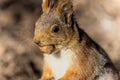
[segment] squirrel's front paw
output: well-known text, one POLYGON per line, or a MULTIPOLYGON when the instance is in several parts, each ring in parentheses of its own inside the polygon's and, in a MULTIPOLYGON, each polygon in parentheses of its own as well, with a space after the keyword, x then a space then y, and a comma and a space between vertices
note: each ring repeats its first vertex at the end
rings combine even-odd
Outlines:
POLYGON ((51 78, 43 79, 38 79, 41 80, 55 80, 55 78, 53 77, 49 77, 51 78))
POLYGON ((55 80, 55 78, 53 77, 51 77, 46 80, 55 80))

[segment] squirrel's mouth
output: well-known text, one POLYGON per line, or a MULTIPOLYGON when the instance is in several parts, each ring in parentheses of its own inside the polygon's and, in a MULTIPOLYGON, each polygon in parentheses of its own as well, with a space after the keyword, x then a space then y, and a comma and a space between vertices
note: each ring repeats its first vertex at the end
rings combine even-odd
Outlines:
POLYGON ((39 46, 40 50, 43 54, 50 54, 55 50, 55 46, 53 45, 46 45, 42 46, 39 46))

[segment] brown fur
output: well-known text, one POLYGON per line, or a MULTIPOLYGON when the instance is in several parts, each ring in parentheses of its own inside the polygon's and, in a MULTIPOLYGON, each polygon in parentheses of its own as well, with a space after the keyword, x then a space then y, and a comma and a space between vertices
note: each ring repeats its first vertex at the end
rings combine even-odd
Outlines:
MULTIPOLYGON (((60 60, 61 60, 61 65, 63 64, 62 59, 60 55, 72 55, 71 60, 70 58, 71 62, 70 61, 69 66, 64 75, 64 76, 59 78, 59 80, 93 80, 106 79, 106 77, 110 78, 112 80, 118 80, 118 75, 117 71, 108 57, 104 50, 92 40, 91 40, 85 32, 81 29, 79 27, 73 15, 73 10, 72 5, 70 0, 58 0, 58 2, 56 3, 57 2, 53 0, 51 1, 55 2, 53 6, 48 9, 51 9, 41 15, 40 19, 37 21, 35 30, 35 34, 34 38, 35 42, 39 45, 41 51, 42 51, 49 54, 44 54, 45 59, 44 60, 45 64, 42 77, 41 80, 45 80, 49 79, 52 80, 56 80, 55 75, 54 73, 53 75, 52 67, 50 67, 50 65, 58 66, 55 64, 50 64, 49 66, 49 63, 46 64, 46 58, 47 58, 52 55, 54 55, 54 57, 60 60), (57 26, 59 29, 59 31, 57 32, 53 32, 52 29, 57 26), (64 49, 72 51, 70 52, 65 54, 61 53, 64 49), (45 56, 47 55, 48 57, 45 56)), ((53 61, 51 62, 55 62, 57 61, 53 61)), ((65 59, 66 61, 68 60, 66 59, 65 59)), ((43 11, 44 13, 44 8, 43 11)), ((69 58, 68 61, 69 63, 69 58)), ((59 72, 59 67, 58 70, 59 72)))
POLYGON ((43 74, 46 74, 42 76, 41 79, 42 80, 47 80, 49 76, 49 78, 50 78, 54 77, 51 75, 53 75, 51 70, 47 64, 48 63, 44 63, 43 74))
POLYGON ((48 8, 49 8, 48 5, 48 0, 44 0, 42 6, 43 12, 47 12, 48 8))

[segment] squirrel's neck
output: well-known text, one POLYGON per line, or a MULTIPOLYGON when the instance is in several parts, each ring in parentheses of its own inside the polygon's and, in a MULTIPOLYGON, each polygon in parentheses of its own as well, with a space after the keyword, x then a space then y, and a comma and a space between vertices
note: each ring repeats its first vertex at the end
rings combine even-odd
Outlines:
MULTIPOLYGON (((81 30, 75 20, 74 23, 74 27, 73 27, 75 31, 75 35, 73 35, 71 40, 68 46, 73 52, 75 52, 76 57, 77 57, 74 62, 78 62, 75 64, 79 64, 78 67, 80 68, 78 68, 79 70, 77 71, 81 71, 82 74, 80 74, 82 78, 86 79, 89 78, 94 78, 100 74, 102 73, 98 73, 104 71, 103 69, 105 69, 105 65, 109 63, 110 64, 112 64, 108 57, 107 55, 102 48, 98 45, 90 38, 89 37, 83 30, 81 30)), ((112 65, 110 66, 109 67, 111 67, 111 66, 113 67, 112 65)))

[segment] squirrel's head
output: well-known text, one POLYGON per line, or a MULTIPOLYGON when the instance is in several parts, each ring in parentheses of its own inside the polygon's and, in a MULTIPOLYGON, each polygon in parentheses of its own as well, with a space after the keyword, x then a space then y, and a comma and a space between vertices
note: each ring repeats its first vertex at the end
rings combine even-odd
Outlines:
POLYGON ((43 53, 50 53, 54 52, 57 48, 57 46, 63 45, 62 46, 67 44, 70 40, 72 36, 73 32, 72 27, 71 28, 73 21, 72 22, 73 13, 72 2, 69 0, 43 0, 42 5, 43 14, 41 16, 36 23, 35 27, 35 31, 34 38, 35 43, 39 45, 40 49, 43 53))

